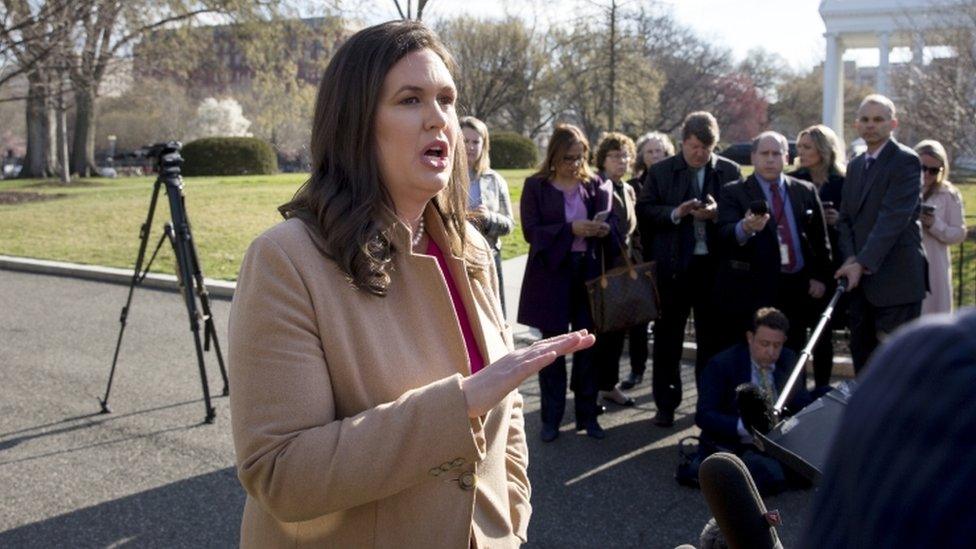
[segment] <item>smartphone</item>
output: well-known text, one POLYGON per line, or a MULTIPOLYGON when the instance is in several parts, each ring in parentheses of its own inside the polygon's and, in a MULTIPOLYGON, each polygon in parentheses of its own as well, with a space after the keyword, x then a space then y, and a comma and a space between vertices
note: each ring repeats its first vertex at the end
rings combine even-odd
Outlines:
POLYGON ((756 200, 750 203, 749 210, 755 215, 760 216, 768 213, 769 209, 766 200, 756 200))
POLYGON ((825 209, 833 209, 835 204, 831 201, 823 201, 822 204, 822 208, 825 209))
POLYGON ((598 222, 606 222, 610 214, 610 213, 609 209, 608 211, 604 211, 596 213, 593 219, 593 221, 598 222))
POLYGON ((937 206, 929 204, 922 204, 921 207, 921 212, 927 214, 934 214, 937 208, 937 206))

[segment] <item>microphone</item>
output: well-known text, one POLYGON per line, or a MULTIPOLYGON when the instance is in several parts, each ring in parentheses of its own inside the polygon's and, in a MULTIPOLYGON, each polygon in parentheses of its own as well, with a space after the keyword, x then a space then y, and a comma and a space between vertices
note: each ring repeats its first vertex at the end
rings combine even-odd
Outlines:
POLYGON ((729 548, 758 549, 783 549, 775 527, 782 522, 777 510, 768 511, 746 466, 737 456, 723 451, 711 455, 702 462, 699 471, 699 477, 702 493, 729 548))
POLYGON ((768 403, 757 386, 751 383, 743 383, 736 387, 736 402, 740 417, 745 427, 750 433, 756 432, 767 434, 775 424, 772 413, 768 403))

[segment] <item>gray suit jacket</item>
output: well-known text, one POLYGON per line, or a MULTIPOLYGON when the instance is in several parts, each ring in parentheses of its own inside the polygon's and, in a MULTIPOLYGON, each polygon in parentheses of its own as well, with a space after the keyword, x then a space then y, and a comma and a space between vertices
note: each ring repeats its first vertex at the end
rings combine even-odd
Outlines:
POLYGON ((875 306, 892 306, 922 301, 926 291, 926 264, 921 237, 921 227, 918 221, 921 184, 921 166, 918 156, 909 148, 891 139, 884 147, 869 171, 865 173, 865 154, 858 155, 849 165, 843 192, 838 225, 840 254, 844 260, 853 256, 873 274, 863 276, 861 284, 868 302, 875 306))

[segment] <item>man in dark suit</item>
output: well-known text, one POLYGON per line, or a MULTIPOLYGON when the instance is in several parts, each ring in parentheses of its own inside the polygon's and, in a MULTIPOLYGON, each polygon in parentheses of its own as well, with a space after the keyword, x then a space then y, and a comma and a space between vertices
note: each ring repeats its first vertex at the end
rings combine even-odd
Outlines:
POLYGON ((720 194, 718 224, 721 241, 721 262, 716 290, 716 301, 723 323, 720 335, 723 348, 742 342, 743 335, 750 326, 753 312, 762 307, 775 306, 792 321, 786 344, 791 349, 802 349, 806 342, 806 330, 812 319, 814 300, 821 298, 832 275, 831 251, 822 209, 817 190, 811 183, 793 178, 783 173, 788 157, 788 142, 783 135, 768 130, 756 137, 752 144, 752 161, 756 171, 747 179, 726 185, 720 194), (767 212, 758 214, 751 210, 760 206, 767 212))
POLYGON ((840 252, 845 261, 835 278, 847 278, 851 297, 849 317, 852 356, 855 369, 859 373, 880 341, 903 323, 918 317, 927 288, 927 267, 921 241, 921 228, 918 221, 921 183, 921 166, 919 158, 913 151, 894 140, 891 133, 898 125, 894 103, 886 97, 874 94, 866 97, 859 108, 855 126, 867 146, 867 151, 854 159, 848 167, 838 223, 840 252))
POLYGON ((721 186, 742 176, 738 165, 712 153, 720 135, 717 120, 708 112, 696 112, 688 115, 683 123, 681 152, 654 165, 647 170, 637 208, 638 222, 651 228, 653 240, 644 244, 644 250, 652 250, 652 258, 656 263, 659 291, 661 299, 661 317, 655 321, 652 382, 654 399, 658 410, 653 422, 658 426, 672 427, 674 412, 681 401, 681 383, 679 366, 683 348, 684 330, 690 312, 694 310, 697 349, 696 380, 707 361, 718 350, 715 334, 715 315, 712 298, 718 263, 717 202, 721 186))
MULTIPOLYGON (((701 430, 699 454, 702 459, 717 451, 728 451, 740 456, 746 464, 763 493, 772 493, 785 489, 793 477, 775 459, 760 452, 752 443, 752 437, 739 416, 735 389, 741 384, 751 383, 757 386, 771 405, 783 389, 797 358, 794 352, 784 347, 789 326, 788 318, 775 308, 762 308, 754 313, 751 329, 746 333, 746 342, 734 345, 712 358, 703 371, 700 383, 695 422, 701 430)), ((795 413, 811 402, 812 398, 805 388, 805 373, 800 378, 787 402, 788 412, 795 413)))

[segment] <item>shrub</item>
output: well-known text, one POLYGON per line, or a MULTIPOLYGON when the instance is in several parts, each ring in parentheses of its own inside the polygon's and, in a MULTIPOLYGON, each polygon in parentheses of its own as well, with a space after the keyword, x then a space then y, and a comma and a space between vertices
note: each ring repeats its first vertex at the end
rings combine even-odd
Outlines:
POLYGON ((183 175, 188 176, 236 175, 272 174, 278 173, 277 160, 274 150, 268 143, 254 137, 210 137, 196 140, 185 145, 182 152, 184 160, 183 175))
POLYGON ((499 132, 490 135, 490 157, 492 169, 519 169, 535 167, 538 162, 538 149, 533 141, 515 132, 499 132))

